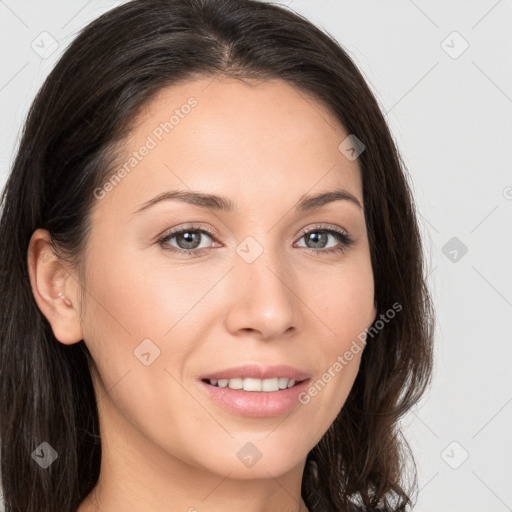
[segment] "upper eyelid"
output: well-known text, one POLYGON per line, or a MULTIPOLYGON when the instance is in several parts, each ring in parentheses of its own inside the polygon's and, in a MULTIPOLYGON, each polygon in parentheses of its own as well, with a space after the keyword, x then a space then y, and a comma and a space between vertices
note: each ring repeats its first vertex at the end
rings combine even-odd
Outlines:
POLYGON ((219 238, 220 234, 212 228, 206 228, 202 226, 201 227, 192 225, 185 225, 184 227, 174 228, 167 231, 158 237, 159 241, 160 240, 171 237, 171 238, 182 232, 191 231, 197 231, 206 233, 208 236, 213 237, 219 238))
POLYGON ((299 231, 299 235, 302 236, 306 233, 312 231, 316 230, 321 231, 330 231, 341 232, 349 236, 349 232, 344 228, 330 224, 325 225, 317 224, 313 224, 312 226, 308 226, 304 228, 299 231))

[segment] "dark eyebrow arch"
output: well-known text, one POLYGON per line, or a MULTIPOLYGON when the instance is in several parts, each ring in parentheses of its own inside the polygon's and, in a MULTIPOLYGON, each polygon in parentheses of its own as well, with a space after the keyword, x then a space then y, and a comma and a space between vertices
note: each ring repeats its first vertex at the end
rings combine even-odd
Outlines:
POLYGON ((138 213, 162 201, 171 200, 178 200, 197 206, 214 210, 227 211, 231 211, 234 209, 234 205, 230 199, 212 194, 206 194, 198 192, 180 191, 166 191, 146 202, 137 210, 133 213, 138 213))
MULTIPOLYGON (((167 191, 157 196, 146 202, 138 209, 133 213, 139 213, 156 204, 162 201, 171 200, 179 200, 196 206, 213 210, 230 212, 234 210, 234 203, 228 198, 212 194, 206 194, 198 192, 186 191, 167 191)), ((338 189, 331 191, 310 196, 305 195, 301 197, 295 206, 297 211, 309 211, 323 206, 331 202, 339 200, 345 200, 350 202, 362 209, 360 201, 353 195, 345 189, 338 189)))
POLYGON ((348 201, 362 209, 363 208, 359 200, 351 193, 344 189, 337 189, 332 191, 311 196, 302 196, 295 208, 300 211, 307 211, 318 208, 334 201, 340 200, 344 200, 348 201))

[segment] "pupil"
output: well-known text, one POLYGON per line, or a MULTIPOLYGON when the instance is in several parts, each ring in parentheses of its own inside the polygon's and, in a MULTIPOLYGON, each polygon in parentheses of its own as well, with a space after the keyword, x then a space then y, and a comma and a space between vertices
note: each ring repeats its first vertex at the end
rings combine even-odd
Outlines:
POLYGON ((312 240, 316 244, 317 244, 314 248, 318 248, 318 247, 322 248, 324 247, 326 242, 327 242, 327 235, 326 233, 316 232, 316 234, 309 234, 308 237, 308 242, 312 240), (314 240, 319 238, 321 238, 324 243, 325 244, 320 243, 320 245, 318 245, 318 240, 314 240))
POLYGON ((199 237, 197 236, 196 236, 197 240, 194 242, 193 240, 194 236, 198 234, 197 232, 188 232, 188 231, 182 233, 178 235, 177 240, 179 244, 180 239, 184 240, 184 245, 186 246, 181 248, 192 249, 193 249, 197 247, 199 245, 198 241, 199 237))

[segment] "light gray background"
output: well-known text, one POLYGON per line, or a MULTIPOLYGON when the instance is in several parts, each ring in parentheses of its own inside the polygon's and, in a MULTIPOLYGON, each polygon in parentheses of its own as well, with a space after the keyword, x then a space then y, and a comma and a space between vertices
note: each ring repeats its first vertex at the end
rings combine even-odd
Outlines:
MULTIPOLYGON (((512 0, 461 1, 381 0, 288 0, 280 2, 299 12, 334 36, 348 51, 363 72, 378 97, 409 170, 422 225, 428 260, 429 281, 437 309, 435 382, 424 399, 404 421, 404 432, 417 460, 420 492, 416 512, 512 512, 512 383, 510 367, 512 360, 512 115, 512 0), (462 255, 461 243, 468 248, 462 255)), ((92 0, 52 1, 0 0, 1 47, 0 104, 1 108, 0 185, 5 183, 26 111, 43 80, 64 49, 85 24, 119 2, 92 0), (56 52, 42 57, 31 46, 38 46, 40 53, 51 52, 48 36, 39 35, 46 31, 59 43, 56 52)))

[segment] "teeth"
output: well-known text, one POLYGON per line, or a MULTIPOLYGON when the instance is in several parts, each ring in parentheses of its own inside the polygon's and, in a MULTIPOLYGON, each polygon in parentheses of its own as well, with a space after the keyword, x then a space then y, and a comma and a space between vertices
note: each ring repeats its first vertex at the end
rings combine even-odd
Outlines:
POLYGON ((244 378, 243 381, 243 387, 244 391, 262 391, 262 382, 264 382, 260 379, 252 378, 244 378))
POLYGON ((238 390, 243 389, 243 379, 241 378, 233 378, 228 380, 228 387, 231 389, 236 389, 238 390))
POLYGON ((241 390, 253 392, 258 392, 262 391, 267 392, 272 392, 292 387, 297 382, 293 379, 289 379, 285 377, 277 377, 266 379, 248 378, 216 379, 209 380, 209 384, 222 388, 228 387, 235 390, 241 390))
POLYGON ((288 378, 285 378, 283 377, 278 379, 279 388, 282 389, 286 389, 288 385, 288 378))

